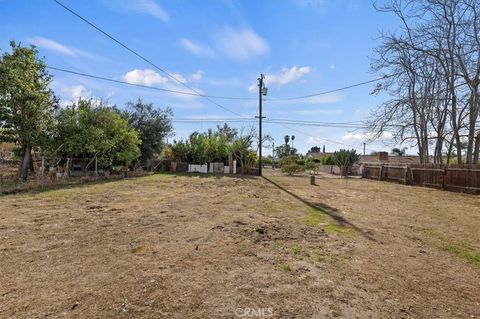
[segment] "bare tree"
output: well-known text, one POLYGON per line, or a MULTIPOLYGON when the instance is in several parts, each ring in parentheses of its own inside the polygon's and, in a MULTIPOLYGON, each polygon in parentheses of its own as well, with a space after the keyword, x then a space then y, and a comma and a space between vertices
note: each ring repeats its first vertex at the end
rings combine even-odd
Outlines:
POLYGON ((393 132, 396 142, 416 144, 422 162, 428 161, 432 150, 434 162, 443 163, 445 153, 449 161, 454 149, 458 163, 463 161, 462 155, 465 148, 465 159, 467 163, 478 163, 480 147, 480 131, 477 126, 480 110, 480 37, 479 33, 480 11, 480 0, 391 0, 376 9, 382 12, 387 12, 397 17, 401 23, 400 33, 383 33, 380 38, 383 43, 376 49, 376 55, 372 64, 372 70, 386 76, 384 81, 376 87, 375 93, 386 92, 391 98, 372 112, 368 127, 378 136, 387 130, 393 132))

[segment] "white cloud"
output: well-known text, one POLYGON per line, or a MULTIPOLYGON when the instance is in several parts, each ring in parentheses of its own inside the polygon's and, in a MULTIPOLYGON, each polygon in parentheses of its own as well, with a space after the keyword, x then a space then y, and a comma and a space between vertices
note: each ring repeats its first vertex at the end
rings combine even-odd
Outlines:
POLYGON ((156 72, 150 69, 140 70, 141 69, 136 69, 126 73, 123 78, 126 82, 134 84, 138 84, 150 86, 158 84, 165 84, 168 82, 168 78, 162 76, 156 72))
POLYGON ((209 46, 194 42, 186 38, 182 38, 180 41, 181 45, 187 50, 192 53, 198 56, 202 56, 211 57, 215 55, 214 51, 209 47, 209 46))
POLYGON ((283 67, 281 71, 277 74, 269 74, 265 75, 265 83, 268 85, 284 85, 299 79, 310 72, 311 68, 308 66, 296 67, 298 66, 292 66, 291 68, 283 67))
POLYGON ((53 40, 41 37, 33 37, 35 38, 31 38, 27 39, 30 43, 42 48, 43 48, 62 54, 72 56, 77 56, 77 55, 74 50, 53 40))
POLYGON ((296 3, 302 8, 316 11, 322 14, 326 13, 327 1, 325 0, 296 0, 296 3))
POLYGON ((149 14, 160 20, 164 22, 169 22, 170 18, 169 16, 155 1, 151 0, 138 0, 133 2, 132 7, 136 11, 149 14))
POLYGON ((182 83, 187 83, 187 82, 186 78, 182 75, 178 73, 170 73, 172 77, 176 79, 178 81, 173 80, 175 79, 170 79, 173 81, 178 83, 177 81, 181 82, 182 83))
POLYGON ((248 88, 248 91, 251 92, 257 92, 259 86, 260 85, 256 83, 252 83, 248 88))
POLYGON ((318 145, 326 142, 325 141, 325 140, 321 138, 317 137, 309 137, 307 143, 307 144, 314 145, 318 145))
MULTIPOLYGON (((272 86, 280 86, 288 84, 288 83, 296 81, 300 79, 311 71, 311 67, 307 66, 297 67, 298 66, 293 66, 289 68, 283 67, 280 72, 273 74, 265 74, 265 84, 272 86)), ((247 89, 251 92, 256 92, 258 89, 258 83, 252 83, 247 89)))
MULTIPOLYGON (((366 132, 368 133, 349 133, 343 136, 342 140, 349 142, 364 142, 373 140, 375 135, 372 133, 366 132)), ((390 132, 383 132, 381 136, 375 139, 379 140, 390 140, 394 137, 393 136, 390 132)))
POLYGON ((41 37, 34 37, 32 38, 28 38, 27 41, 36 46, 42 48, 64 55, 75 57, 81 56, 89 58, 95 58, 95 56, 87 52, 74 48, 65 45, 53 40, 47 38, 41 37))
MULTIPOLYGON (((76 102, 80 99, 92 99, 92 93, 91 91, 86 89, 86 87, 82 85, 66 86, 60 83, 56 83, 60 85, 61 99, 60 105, 64 107, 69 106, 72 102, 76 102)), ((95 104, 99 103, 98 102, 95 98, 94 103, 95 104)))
POLYGON ((204 74, 204 71, 200 70, 197 70, 195 73, 190 76, 190 78, 194 81, 198 81, 202 79, 204 74))
POLYGON ((223 52, 227 57, 238 61, 247 60, 252 57, 261 56, 267 54, 269 51, 269 47, 267 41, 261 37, 250 27, 246 27, 239 29, 234 29, 230 27, 226 27, 217 33, 215 38, 216 40, 216 45, 219 51, 223 52))
POLYGON ((204 107, 206 106, 202 103, 198 101, 188 101, 184 102, 180 102, 170 103, 168 105, 174 109, 188 109, 190 110, 206 108, 204 107))
MULTIPOLYGON (((172 78, 161 75, 155 71, 150 69, 134 69, 134 70, 127 72, 122 77, 123 80, 129 83, 149 86, 153 86, 169 90, 171 90, 191 93, 193 94, 169 93, 169 94, 179 99, 186 100, 193 100, 199 98, 194 92, 180 83, 188 83, 187 79, 183 75, 179 73, 175 73, 171 72, 170 73, 176 80, 172 78), (175 81, 178 80, 179 82, 175 81)), ((195 88, 196 93, 201 94, 205 94, 201 89, 195 88)))
POLYGON ((76 85, 78 86, 74 86, 69 89, 69 94, 70 92, 73 101, 75 101, 81 98, 90 98, 92 95, 91 91, 89 91, 82 85, 76 85))

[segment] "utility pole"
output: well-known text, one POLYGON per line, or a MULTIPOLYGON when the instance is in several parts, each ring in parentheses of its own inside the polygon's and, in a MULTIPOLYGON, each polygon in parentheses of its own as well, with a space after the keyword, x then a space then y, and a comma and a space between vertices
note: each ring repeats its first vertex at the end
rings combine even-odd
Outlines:
POLYGON ((259 121, 259 168, 258 166, 259 172, 259 176, 262 176, 262 117, 263 119, 262 112, 262 102, 263 98, 262 97, 263 95, 267 95, 267 89, 264 85, 264 78, 265 78, 263 74, 261 74, 259 79, 258 77, 259 85, 259 113, 258 117, 259 121))
POLYGON ((275 146, 273 142, 272 143, 272 168, 274 171, 275 167, 275 146))

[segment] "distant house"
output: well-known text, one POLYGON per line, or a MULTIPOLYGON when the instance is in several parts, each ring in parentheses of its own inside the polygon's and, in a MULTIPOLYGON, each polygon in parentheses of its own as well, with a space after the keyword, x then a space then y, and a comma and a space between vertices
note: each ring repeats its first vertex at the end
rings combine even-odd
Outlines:
MULTIPOLYGON (((361 155, 360 157, 359 164, 368 163, 387 163, 394 164, 392 163, 405 164, 415 164, 420 163, 420 157, 415 155, 397 156, 399 155, 391 155, 386 152, 379 152, 375 155, 361 155)), ((310 152, 307 155, 319 160, 327 156, 332 156, 335 154, 332 152, 320 152, 316 153, 310 152)))
POLYGON ((360 164, 367 163, 377 163, 400 164, 420 164, 420 157, 416 155, 404 155, 406 156, 391 155, 386 152, 379 152, 375 155, 361 155, 359 162, 360 164))
MULTIPOLYGON (((420 164, 420 157, 415 155, 408 155, 404 156, 392 155, 388 154, 388 152, 379 152, 375 155, 360 155, 360 159, 357 164, 352 167, 352 174, 356 175, 361 174, 364 165, 367 164, 395 164, 401 165, 412 164, 420 164)), ((332 152, 310 152, 306 155, 320 160, 327 156, 332 156, 335 154, 332 152)), ((331 166, 325 166, 320 169, 321 171, 333 174, 340 174, 339 168, 333 165, 331 166)))

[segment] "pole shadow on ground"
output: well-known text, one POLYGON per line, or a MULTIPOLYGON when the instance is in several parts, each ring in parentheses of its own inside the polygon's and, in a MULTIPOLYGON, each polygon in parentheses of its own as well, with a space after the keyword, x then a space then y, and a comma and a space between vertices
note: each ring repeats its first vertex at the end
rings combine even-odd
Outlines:
POLYGON ((336 221, 340 226, 347 226, 353 229, 367 239, 371 241, 378 242, 374 237, 348 220, 344 217, 340 215, 338 209, 329 206, 324 204, 313 203, 303 198, 292 192, 270 179, 262 175, 262 178, 281 190, 295 198, 311 208, 321 213, 326 214, 336 221))

